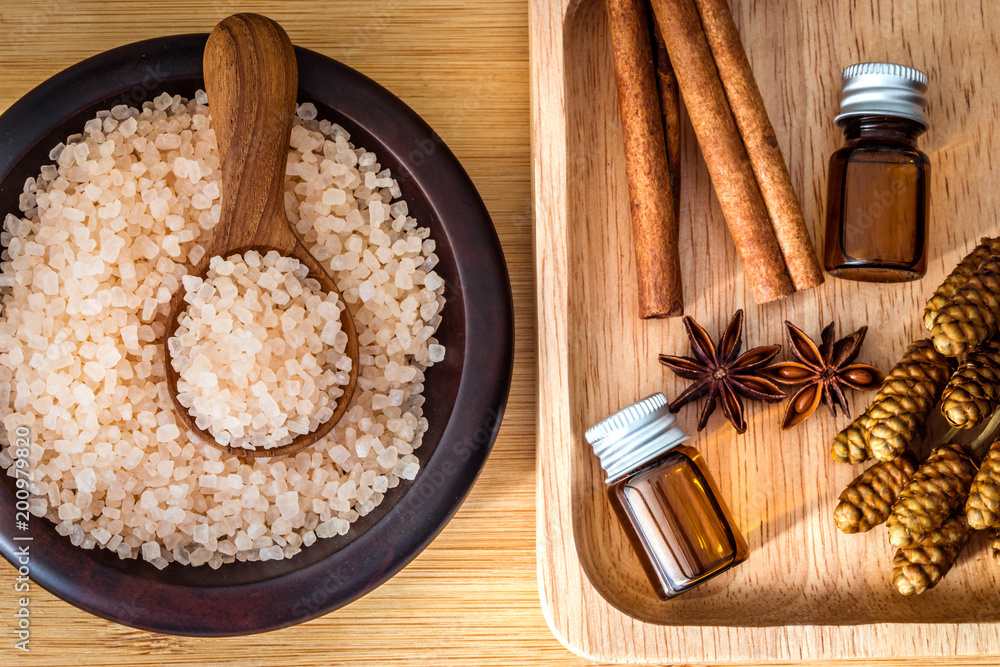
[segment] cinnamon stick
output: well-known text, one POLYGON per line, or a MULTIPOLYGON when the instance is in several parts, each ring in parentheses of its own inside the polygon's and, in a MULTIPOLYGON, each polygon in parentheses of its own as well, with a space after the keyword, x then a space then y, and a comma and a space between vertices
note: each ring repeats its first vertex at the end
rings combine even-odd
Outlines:
MULTIPOLYGON (((654 63, 665 136, 670 183, 673 196, 675 216, 679 222, 681 144, 680 97, 676 77, 663 39, 655 20, 651 20, 654 50, 654 63)), ((649 17, 653 16, 650 8, 649 17)))
POLYGON ((622 123, 638 284, 639 307, 642 318, 681 316, 683 312, 681 279, 677 237, 677 224, 670 181, 661 114, 656 88, 649 29, 643 0, 607 0, 608 17, 613 44, 614 61, 622 123))
POLYGON ((789 272, 797 290, 807 289, 823 283, 824 277, 780 148, 731 12, 726 0, 694 0, 731 109, 742 138, 789 272))
POLYGON ((695 5, 693 0, 650 0, 677 78, 679 87, 731 235, 744 266, 744 273, 758 304, 789 296, 795 289, 740 134, 735 122, 695 5))

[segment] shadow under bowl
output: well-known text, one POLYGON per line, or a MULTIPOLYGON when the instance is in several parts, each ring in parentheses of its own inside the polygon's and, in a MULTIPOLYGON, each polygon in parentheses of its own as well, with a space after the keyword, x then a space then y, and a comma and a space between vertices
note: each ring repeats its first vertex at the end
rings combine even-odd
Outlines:
MULTIPOLYGON (((0 553, 17 568, 19 549, 28 546, 31 581, 83 610, 122 624, 156 632, 198 636, 238 635, 279 629, 328 613, 370 592, 410 562, 445 526, 471 489, 496 438, 509 391, 513 360, 513 307, 509 280, 499 240, 484 204, 461 165, 432 129, 393 94, 349 67, 314 52, 296 47, 299 72, 299 102, 314 102, 320 117, 344 126, 355 145, 376 152, 382 165, 391 169, 418 224, 430 228, 441 261, 437 270, 446 283, 446 304, 437 337, 448 350, 445 360, 426 372, 424 414, 430 425, 417 454, 422 468, 416 479, 390 490, 379 507, 356 522, 346 536, 319 540, 289 560, 227 564, 216 570, 172 564, 161 571, 140 559, 124 561, 106 549, 83 550, 58 534, 48 519, 31 517, 28 531, 15 530, 16 500, 15 479, 3 474, 0 490, 0 553)), ((207 34, 163 37, 127 45, 92 57, 50 78, 0 115, 0 216, 19 213, 18 199, 26 179, 37 175, 53 147, 81 129, 96 111, 120 104, 137 106, 163 92, 191 97, 203 86, 202 57, 207 34)))

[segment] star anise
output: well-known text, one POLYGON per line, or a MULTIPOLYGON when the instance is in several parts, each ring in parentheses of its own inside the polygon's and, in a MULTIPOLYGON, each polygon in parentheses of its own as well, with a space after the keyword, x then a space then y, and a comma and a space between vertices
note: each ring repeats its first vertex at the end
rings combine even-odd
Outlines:
POLYGON ((758 374, 760 369, 770 362, 780 350, 780 346, 766 346, 754 348, 741 355, 743 311, 739 309, 733 317, 716 347, 704 329, 688 315, 683 320, 695 358, 659 354, 659 362, 679 376, 696 381, 668 406, 673 413, 688 403, 707 394, 707 399, 698 422, 698 431, 703 430, 716 407, 717 399, 722 405, 724 414, 739 434, 747 430, 742 397, 776 403, 787 396, 772 380, 758 374))
POLYGON ((797 327, 786 321, 785 325, 790 351, 800 362, 781 362, 762 370, 762 374, 780 383, 788 385, 804 385, 791 399, 782 422, 783 430, 799 424, 811 415, 821 402, 825 403, 836 416, 838 405, 844 413, 848 415, 848 407, 843 391, 844 387, 859 390, 872 390, 879 387, 885 377, 878 369, 868 364, 852 363, 857 358, 868 328, 864 326, 851 334, 833 343, 833 322, 823 330, 819 347, 797 327))

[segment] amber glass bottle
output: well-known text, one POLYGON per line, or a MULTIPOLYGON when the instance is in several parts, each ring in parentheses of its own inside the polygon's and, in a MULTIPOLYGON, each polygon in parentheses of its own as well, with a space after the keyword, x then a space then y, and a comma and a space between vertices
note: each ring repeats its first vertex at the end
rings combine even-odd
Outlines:
POLYGON ((836 120, 844 129, 845 145, 830 157, 825 256, 825 269, 836 277, 869 282, 899 282, 919 279, 926 271, 926 252, 929 163, 927 156, 917 148, 916 140, 928 127, 923 111, 926 76, 911 68, 885 63, 865 63, 845 69, 840 113, 836 120))
POLYGON ((587 431, 586 435, 606 472, 608 497, 658 597, 665 600, 674 597, 745 560, 749 551, 697 450, 680 444, 689 437, 678 428, 662 394, 655 394, 613 415, 587 431))

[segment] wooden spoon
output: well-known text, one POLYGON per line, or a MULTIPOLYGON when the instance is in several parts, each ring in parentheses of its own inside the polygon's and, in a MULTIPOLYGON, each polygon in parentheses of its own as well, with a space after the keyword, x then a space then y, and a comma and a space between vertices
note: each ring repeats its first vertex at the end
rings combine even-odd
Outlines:
POLYGON ((296 105, 297 67, 293 47, 285 31, 275 22, 257 14, 238 14, 221 21, 209 36, 204 55, 204 76, 221 159, 221 217, 202 263, 189 273, 205 278, 212 256, 227 257, 255 249, 263 254, 271 250, 303 262, 325 293, 337 293, 343 306, 341 325, 348 338, 346 353, 353 359, 349 380, 331 418, 312 433, 297 436, 290 444, 270 449, 253 449, 219 445, 211 435, 198 427, 188 411, 177 399, 179 374, 172 367, 168 342, 178 329, 178 318, 186 307, 183 287, 174 295, 163 341, 168 389, 185 426, 210 445, 239 456, 255 458, 291 454, 315 443, 332 429, 346 412, 356 387, 359 361, 358 342, 353 316, 332 278, 297 238, 287 218, 284 205, 283 188, 289 140, 296 105))

